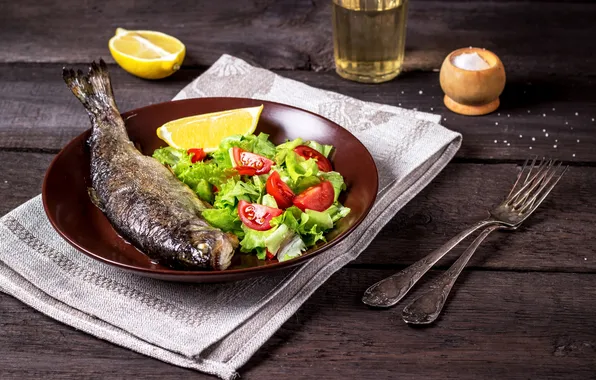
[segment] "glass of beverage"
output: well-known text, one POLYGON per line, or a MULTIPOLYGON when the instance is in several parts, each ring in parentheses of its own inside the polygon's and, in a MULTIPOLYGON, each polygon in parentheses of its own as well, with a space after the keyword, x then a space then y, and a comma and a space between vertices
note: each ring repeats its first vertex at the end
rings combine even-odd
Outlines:
POLYGON ((359 82, 378 83, 393 79, 399 74, 402 68, 405 46, 407 0, 332 0, 334 47, 336 70, 341 77, 359 82))

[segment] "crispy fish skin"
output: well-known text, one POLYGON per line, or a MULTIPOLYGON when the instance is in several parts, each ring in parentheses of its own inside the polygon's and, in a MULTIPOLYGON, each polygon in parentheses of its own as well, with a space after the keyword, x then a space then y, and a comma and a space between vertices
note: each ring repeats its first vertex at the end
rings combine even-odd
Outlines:
POLYGON ((91 153, 91 179, 95 201, 118 232, 156 262, 175 269, 198 270, 224 270, 229 266, 238 242, 237 238, 211 226, 201 217, 201 211, 211 206, 202 202, 191 189, 180 181, 164 166, 154 159, 139 152, 128 137, 123 120, 116 106, 106 65, 101 59, 99 65, 93 62, 87 75, 67 69, 63 69, 63 78, 67 85, 86 108, 92 124, 92 133, 88 142, 91 153))

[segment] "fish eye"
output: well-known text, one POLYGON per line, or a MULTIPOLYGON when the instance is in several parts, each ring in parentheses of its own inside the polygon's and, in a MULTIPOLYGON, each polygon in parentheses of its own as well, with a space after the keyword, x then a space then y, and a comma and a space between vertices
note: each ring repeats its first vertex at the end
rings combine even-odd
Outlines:
POLYGON ((201 243, 196 246, 196 247, 201 253, 203 255, 209 255, 211 251, 211 247, 207 244, 205 243, 201 243))

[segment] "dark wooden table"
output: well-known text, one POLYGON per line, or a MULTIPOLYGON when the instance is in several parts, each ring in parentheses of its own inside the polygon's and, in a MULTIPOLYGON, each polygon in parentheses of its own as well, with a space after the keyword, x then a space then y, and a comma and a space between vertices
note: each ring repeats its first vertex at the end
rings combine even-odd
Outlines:
MULTIPOLYGON (((32 0, 16 1, 0 0, 0 216, 39 193, 43 176, 51 159, 63 145, 90 126, 84 112, 62 82, 60 72, 65 63, 81 65, 101 56, 113 64, 106 45, 116 27, 159 30, 179 37, 189 49, 183 69, 168 79, 153 82, 135 78, 112 65, 114 89, 121 111, 168 100, 223 53, 236 55, 308 84, 363 99, 442 114, 444 126, 463 133, 464 143, 453 162, 391 221, 359 259, 334 275, 280 330, 241 371, 246 379, 312 378, 393 379, 419 378, 424 379, 596 379, 596 202, 596 54, 596 4, 591 1, 410 1, 405 74, 383 85, 365 85, 342 80, 333 71, 330 0, 178 1, 56 1, 50 4, 32 0), (372 283, 418 260, 481 216, 506 193, 522 160, 532 154, 556 156, 571 163, 570 171, 541 208, 517 233, 495 233, 482 245, 459 280, 439 322, 429 328, 412 328, 401 322, 399 307, 385 311, 370 310, 359 301, 363 291, 372 283), (437 71, 446 53, 469 44, 496 51, 506 66, 508 79, 499 112, 483 117, 456 116, 443 106, 437 71)), ((55 321, 0 292, 0 379, 65 378, 209 378, 199 373, 169 365, 97 339, 55 321)), ((460 247, 439 263, 434 274, 447 268, 462 251, 460 247)))

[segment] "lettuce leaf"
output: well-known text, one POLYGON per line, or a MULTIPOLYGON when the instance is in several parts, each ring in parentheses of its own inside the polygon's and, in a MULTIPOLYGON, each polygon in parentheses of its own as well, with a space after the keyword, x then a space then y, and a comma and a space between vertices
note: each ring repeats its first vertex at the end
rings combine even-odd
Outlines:
POLYGON ((297 139, 283 143, 277 146, 276 149, 275 159, 274 160, 279 167, 285 162, 287 154, 292 151, 298 146, 303 144, 303 140, 301 138, 297 138, 297 139))
POLYGON ((293 235, 292 239, 287 242, 280 250, 277 254, 277 259, 281 262, 298 257, 302 255, 302 251, 306 250, 305 244, 302 240, 299 235, 293 235))
POLYGON ((248 252, 257 249, 266 253, 268 249, 271 253, 276 254, 285 240, 289 240, 294 233, 284 224, 280 225, 267 231, 257 231, 242 225, 242 228, 244 232, 244 238, 240 241, 241 251, 244 252, 248 252))
POLYGON ((287 172, 291 179, 294 184, 298 183, 299 180, 303 177, 307 177, 316 176, 319 172, 318 165, 314 159, 308 159, 306 160, 292 151, 289 151, 286 156, 285 163, 287 168, 287 172))
POLYGON ((255 202, 261 197, 262 189, 258 188, 254 183, 248 182, 244 182, 240 180, 230 179, 219 188, 219 191, 215 197, 214 206, 216 208, 222 209, 228 207, 235 207, 240 200, 244 200, 251 203, 255 202))
POLYGON ((244 232, 241 227, 242 225, 237 213, 236 208, 225 208, 221 209, 211 208, 202 211, 202 215, 207 222, 212 226, 220 229, 225 232, 231 232, 237 235, 240 239, 244 236, 244 232))
POLYGON ((205 200, 211 197, 207 194, 205 182, 219 187, 230 178, 236 176, 236 171, 218 166, 216 162, 211 161, 192 163, 190 156, 185 150, 168 147, 158 149, 154 152, 153 157, 163 164, 169 166, 177 177, 184 183, 196 191, 199 196, 205 200))
POLYGON ((338 202, 336 202, 326 210, 323 212, 328 214, 334 224, 339 220, 348 215, 351 211, 351 209, 342 205, 338 202))
POLYGON ((333 149, 333 145, 324 145, 312 140, 311 141, 307 141, 304 145, 316 150, 327 158, 333 149))

